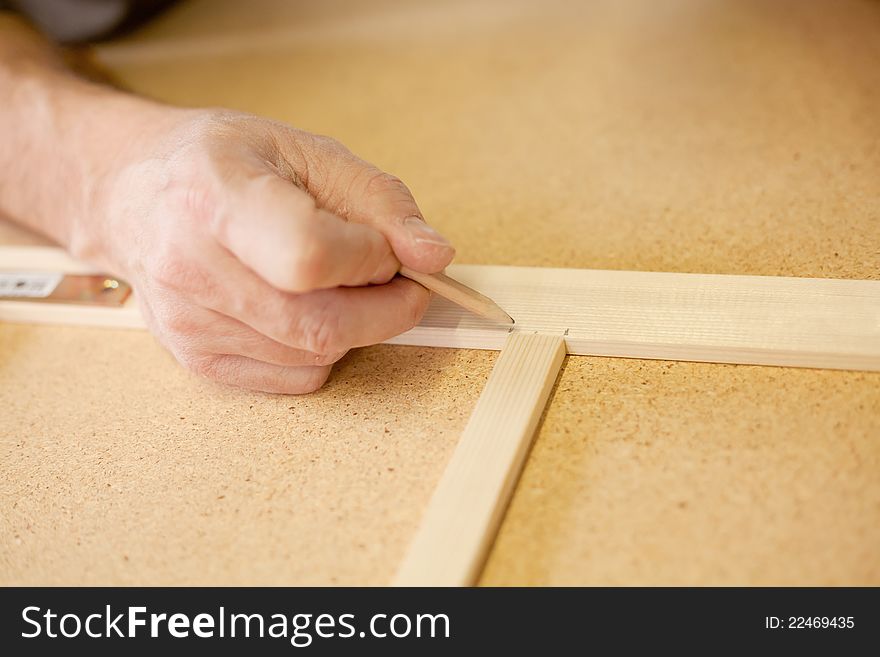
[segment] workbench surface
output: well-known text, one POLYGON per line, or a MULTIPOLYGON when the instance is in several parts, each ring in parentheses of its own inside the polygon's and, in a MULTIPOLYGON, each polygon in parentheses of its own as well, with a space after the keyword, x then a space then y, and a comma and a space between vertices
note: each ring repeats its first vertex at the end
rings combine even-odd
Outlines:
MULTIPOLYGON (((99 59, 132 88, 175 104, 228 106, 267 115, 338 138, 355 152, 408 182, 428 219, 456 244, 460 263, 880 279, 880 1, 636 0, 306 2, 199 0, 183 4, 132 36, 99 48, 99 59)), ((238 391, 204 382, 183 372, 149 334, 135 331, 2 325, 0 329, 0 584, 381 584, 389 581, 495 360, 491 352, 380 346, 356 351, 339 363, 326 387, 310 397, 285 397, 238 391)), ((481 582, 485 584, 880 584, 880 374, 581 357, 568 357, 481 582)), ((5 243, 35 240, 7 224, 0 232, 5 243)))

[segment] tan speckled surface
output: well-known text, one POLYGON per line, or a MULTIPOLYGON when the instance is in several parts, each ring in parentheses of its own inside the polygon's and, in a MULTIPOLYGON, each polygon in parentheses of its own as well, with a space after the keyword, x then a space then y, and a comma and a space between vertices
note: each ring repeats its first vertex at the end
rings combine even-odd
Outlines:
POLYGON ((535 447, 482 580, 486 584, 620 585, 639 584, 794 585, 836 585, 880 582, 880 444, 880 387, 876 374, 578 357, 568 359, 535 447))
MULTIPOLYGON (((171 102, 227 105, 270 115, 335 137, 410 183, 427 216, 457 243, 460 262, 778 275, 879 278, 880 267, 880 1, 722 1, 405 2, 239 3, 198 0, 179 7, 135 36, 102 50, 102 57, 129 85, 171 102)), ((178 372, 147 336, 81 330, 1 327, 0 372, 4 405, 2 491, 17 505, 0 504, 0 577, 5 582, 382 582, 392 571, 493 360, 489 354, 380 347, 351 356, 326 390, 311 398, 287 400, 207 387, 178 372), (128 386, 126 411, 103 419, 104 386, 128 386)), ((569 357, 482 581, 488 584, 749 584, 880 584, 880 375, 870 374, 569 357)))
POLYGON ((5 420, 0 431, 0 580, 4 584, 381 584, 389 579, 403 551, 493 363, 494 353, 381 347, 362 350, 343 360, 325 388, 313 396, 290 397, 244 392, 203 382, 183 372, 149 335, 141 331, 0 326, 0 398, 5 420))

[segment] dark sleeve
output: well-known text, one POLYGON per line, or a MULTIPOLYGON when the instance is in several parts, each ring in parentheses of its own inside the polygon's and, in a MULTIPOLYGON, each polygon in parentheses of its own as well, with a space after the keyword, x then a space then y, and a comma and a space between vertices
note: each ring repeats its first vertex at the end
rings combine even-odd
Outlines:
POLYGON ((42 32, 57 42, 72 44, 100 40, 119 35, 138 26, 173 4, 177 0, 0 0, 0 9, 10 9, 26 17, 42 32))

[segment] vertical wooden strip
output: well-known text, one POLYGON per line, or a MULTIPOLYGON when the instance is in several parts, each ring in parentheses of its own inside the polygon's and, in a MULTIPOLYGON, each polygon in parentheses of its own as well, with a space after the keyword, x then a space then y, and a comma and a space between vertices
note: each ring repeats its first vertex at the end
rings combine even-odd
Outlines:
POLYGON ((512 333, 508 337, 471 417, 431 500, 416 535, 392 584, 398 586, 466 586, 474 583, 499 525, 531 444, 535 430, 565 356, 565 344, 562 336, 530 333, 512 333))

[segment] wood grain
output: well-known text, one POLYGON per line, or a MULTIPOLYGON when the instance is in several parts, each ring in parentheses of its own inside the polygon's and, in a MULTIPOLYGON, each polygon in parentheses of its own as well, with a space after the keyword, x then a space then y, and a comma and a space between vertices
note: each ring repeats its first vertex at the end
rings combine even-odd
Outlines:
MULTIPOLYGON (((457 279, 491 297, 517 319, 517 329, 564 332, 569 354, 710 362, 880 371, 880 281, 648 272, 460 265, 447 269, 457 279)), ((499 349, 505 338, 505 329, 463 313, 444 299, 435 299, 419 326, 387 342, 395 344, 499 349)))
POLYGON ((415 271, 407 267, 401 267, 400 274, 419 283, 426 288, 447 300, 486 319, 508 326, 515 324, 511 317, 491 299, 443 273, 427 274, 415 271))
MULTIPOLYGON (((516 317, 518 330, 563 333, 569 354, 880 371, 880 281, 541 268, 466 265, 452 265, 447 271, 459 281, 491 297, 516 317)), ((390 344, 487 349, 501 349, 510 329, 473 315, 445 299, 435 298, 421 323, 411 331, 386 341, 390 344)), ((143 323, 132 300, 123 309, 77 308, 20 302, 0 302, 0 320, 138 327, 143 323)), ((35 247, 0 247, 0 268, 58 269, 69 273, 89 271, 58 249, 35 247)))
POLYGON ((509 335, 466 427, 428 506, 416 535, 393 581, 396 586, 460 586, 473 584, 497 529, 522 468, 536 428, 565 355, 564 341, 560 335, 515 332, 509 335))

